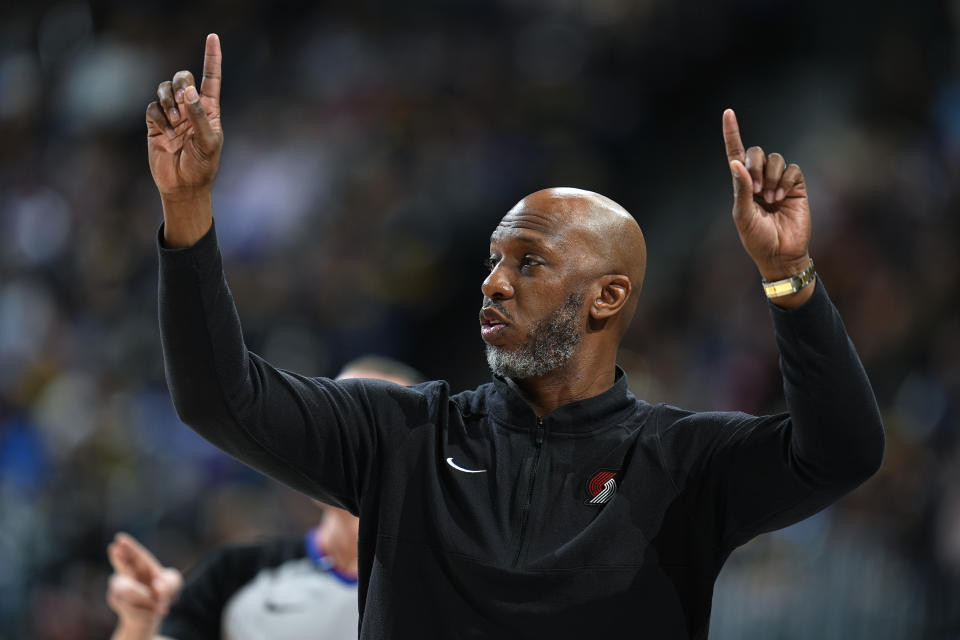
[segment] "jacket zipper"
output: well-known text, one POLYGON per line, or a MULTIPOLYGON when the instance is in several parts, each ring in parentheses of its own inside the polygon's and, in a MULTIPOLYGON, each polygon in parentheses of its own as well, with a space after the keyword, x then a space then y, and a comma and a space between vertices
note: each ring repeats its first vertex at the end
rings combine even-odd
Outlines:
POLYGON ((521 522, 518 548, 513 563, 513 567, 517 567, 524 547, 526 529, 533 498, 536 476, 538 469, 544 437, 544 427, 542 417, 537 417, 535 437, 535 452, 534 459, 531 470, 527 500, 522 508, 521 515, 521 522))

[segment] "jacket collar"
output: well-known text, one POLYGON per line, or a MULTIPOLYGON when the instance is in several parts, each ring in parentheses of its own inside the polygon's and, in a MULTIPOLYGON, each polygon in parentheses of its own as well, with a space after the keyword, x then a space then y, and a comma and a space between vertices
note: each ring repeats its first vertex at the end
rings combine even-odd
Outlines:
MULTIPOLYGON (((614 385, 602 394, 562 406, 543 418, 543 424, 548 433, 558 434, 586 435, 606 428, 622 421, 636 408, 637 400, 629 390, 626 373, 617 365, 614 385)), ((537 427, 537 416, 512 383, 503 377, 494 375, 493 382, 496 399, 490 405, 490 412, 498 421, 515 428, 528 429, 537 427)))

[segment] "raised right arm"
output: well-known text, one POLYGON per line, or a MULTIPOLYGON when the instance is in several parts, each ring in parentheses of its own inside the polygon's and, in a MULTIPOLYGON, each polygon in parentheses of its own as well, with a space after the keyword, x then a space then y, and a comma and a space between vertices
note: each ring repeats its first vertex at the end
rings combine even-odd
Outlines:
POLYGON ((368 380, 335 381, 323 378, 310 378, 278 370, 246 349, 237 310, 225 279, 212 216, 210 196, 219 161, 223 137, 220 121, 220 40, 212 34, 207 38, 203 80, 199 93, 189 72, 177 72, 172 81, 160 84, 158 99, 147 108, 148 147, 151 171, 163 202, 164 224, 159 242, 159 306, 161 339, 168 387, 180 418, 210 442, 249 465, 313 497, 358 513, 360 496, 372 470, 382 428, 400 427, 424 412, 425 402, 417 392, 390 383, 368 380))
POLYGON ((402 424, 410 413, 401 408, 420 401, 412 390, 382 381, 311 378, 279 370, 246 349, 238 315, 222 269, 220 254, 213 226, 196 244, 183 250, 160 247, 159 306, 161 341, 168 387, 179 417, 208 441, 252 467, 312 497, 344 508, 355 514, 379 444, 379 429, 402 424))

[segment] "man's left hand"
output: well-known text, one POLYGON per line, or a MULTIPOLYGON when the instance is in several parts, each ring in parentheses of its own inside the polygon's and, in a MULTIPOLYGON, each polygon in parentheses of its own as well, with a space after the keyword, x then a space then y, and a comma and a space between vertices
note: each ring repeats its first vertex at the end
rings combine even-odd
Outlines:
MULTIPOLYGON (((787 165, 782 155, 778 153, 765 154, 759 146, 744 149, 736 116, 731 108, 723 113, 723 132, 728 160, 733 179, 734 193, 733 217, 743 246, 756 264, 763 278, 769 282, 791 277, 803 272, 810 264, 808 249, 811 229, 809 204, 802 172, 796 164, 787 165)), ((813 286, 809 286, 793 294, 776 299, 776 303, 785 306, 796 306, 807 300, 812 293, 813 286)))

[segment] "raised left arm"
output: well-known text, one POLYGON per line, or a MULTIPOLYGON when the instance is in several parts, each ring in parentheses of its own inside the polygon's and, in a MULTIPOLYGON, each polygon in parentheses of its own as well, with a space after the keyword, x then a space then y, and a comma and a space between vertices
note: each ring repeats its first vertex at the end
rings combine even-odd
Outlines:
MULTIPOLYGON (((820 282, 813 281, 791 294, 772 298, 770 307, 778 349, 788 412, 777 416, 755 417, 744 414, 692 414, 676 421, 662 432, 667 439, 680 438, 683 444, 672 448, 687 458, 679 467, 687 467, 697 478, 701 498, 722 506, 718 536, 729 549, 762 532, 785 526, 820 510, 871 476, 881 464, 884 445, 882 422, 871 385, 837 311, 820 282)), ((809 267, 810 210, 802 174, 797 164, 786 166, 781 154, 766 155, 759 146, 744 150, 735 114, 730 109, 723 113, 723 131, 734 188, 733 217, 742 243, 766 281, 782 280, 800 274, 809 267)))

